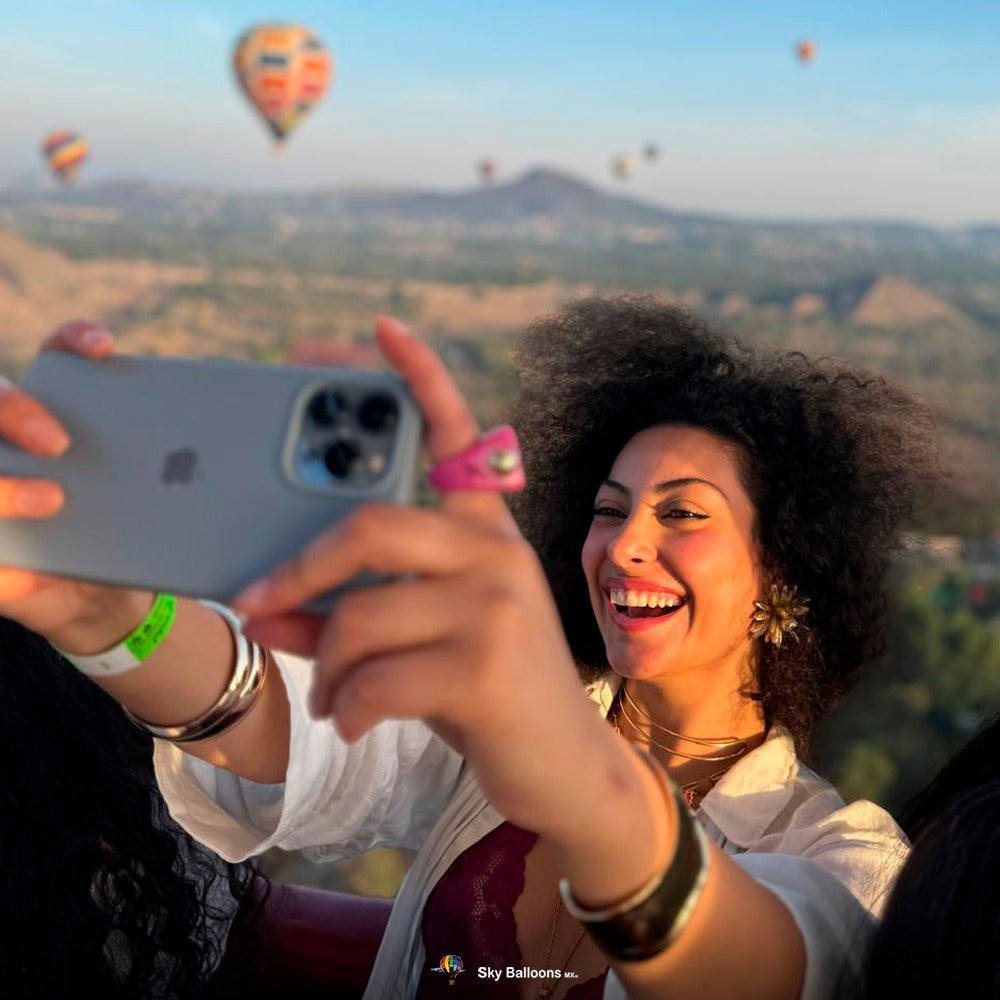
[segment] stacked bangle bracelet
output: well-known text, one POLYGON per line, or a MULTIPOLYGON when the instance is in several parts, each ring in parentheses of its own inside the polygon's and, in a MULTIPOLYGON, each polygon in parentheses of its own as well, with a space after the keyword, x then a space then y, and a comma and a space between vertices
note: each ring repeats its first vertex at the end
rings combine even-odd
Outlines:
POLYGON ((653 957, 666 949, 685 928, 703 892, 707 874, 707 844, 705 835, 678 789, 652 755, 635 747, 637 752, 656 775, 666 798, 675 802, 678 834, 675 854, 665 871, 656 873, 647 884, 615 906, 599 910, 587 910, 574 900, 567 878, 560 881, 560 892, 568 912, 582 923, 595 942, 609 957, 625 961, 639 961, 653 957))
POLYGON ((229 683, 215 703, 199 716, 187 722, 174 725, 156 725, 139 718, 123 707, 124 714, 135 725, 156 738, 178 743, 186 743, 218 736, 235 726, 252 708, 263 689, 267 667, 267 655, 264 649, 243 634, 239 619, 227 607, 205 600, 203 603, 217 611, 226 621, 233 637, 235 650, 235 663, 229 683))

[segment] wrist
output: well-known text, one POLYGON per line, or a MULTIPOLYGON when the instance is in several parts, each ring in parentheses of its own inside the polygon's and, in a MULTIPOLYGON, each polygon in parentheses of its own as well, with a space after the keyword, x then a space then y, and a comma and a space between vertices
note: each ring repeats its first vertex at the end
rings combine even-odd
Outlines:
POLYGON ((59 650, 76 655, 87 656, 102 652, 116 645, 129 635, 142 621, 152 606, 154 595, 147 590, 117 589, 102 592, 97 600, 88 601, 75 615, 55 629, 47 631, 46 636, 49 642, 59 650))
POLYGON ((581 901, 596 905, 627 896, 668 863, 676 846, 678 826, 676 812, 667 801, 655 775, 625 740, 608 728, 614 742, 614 749, 604 748, 604 765, 599 767, 592 791, 589 820, 569 826, 554 839, 561 872, 568 878, 581 901))

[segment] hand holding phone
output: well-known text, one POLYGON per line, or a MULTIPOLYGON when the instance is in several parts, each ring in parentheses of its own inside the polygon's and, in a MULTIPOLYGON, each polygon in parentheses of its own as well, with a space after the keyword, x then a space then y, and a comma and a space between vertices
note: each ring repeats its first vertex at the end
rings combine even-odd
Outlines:
POLYGON ((111 585, 157 589, 225 601, 246 583, 300 550, 318 533, 364 501, 407 503, 413 501, 421 431, 420 416, 402 380, 395 375, 354 370, 266 366, 234 361, 117 357, 96 363, 65 353, 42 354, 26 372, 21 386, 58 418, 73 440, 68 450, 54 463, 0 443, 0 475, 44 477, 58 482, 65 494, 64 507, 57 517, 39 521, 0 519, 0 553, 5 564, 111 585))

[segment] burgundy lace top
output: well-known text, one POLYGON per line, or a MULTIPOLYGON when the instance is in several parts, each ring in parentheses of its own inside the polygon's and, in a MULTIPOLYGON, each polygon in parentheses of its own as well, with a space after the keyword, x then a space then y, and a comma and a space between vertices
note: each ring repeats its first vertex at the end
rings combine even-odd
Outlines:
MULTIPOLYGON (((506 970, 509 965, 519 969, 524 965, 516 936, 514 905, 524 889, 526 857, 538 836, 506 821, 459 856, 430 893, 424 909, 421 931, 428 961, 420 980, 415 1000, 454 1000, 473 996, 478 1000, 519 1000, 523 979, 501 977, 498 981, 478 977, 478 967, 506 970), (435 969, 445 956, 461 956, 464 972, 450 974, 435 969)), ((566 995, 566 1000, 602 1000, 605 973, 573 985, 566 995)), ((539 990, 554 981, 537 979, 539 990)))

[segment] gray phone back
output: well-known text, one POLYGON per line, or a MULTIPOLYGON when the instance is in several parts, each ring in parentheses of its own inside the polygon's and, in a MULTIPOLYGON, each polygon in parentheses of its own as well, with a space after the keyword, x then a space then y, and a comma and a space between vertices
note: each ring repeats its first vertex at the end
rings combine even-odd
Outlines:
POLYGON ((156 589, 225 601, 258 576, 301 549, 307 542, 363 501, 412 502, 421 432, 421 418, 402 381, 394 375, 350 369, 269 366, 224 360, 118 357, 98 363, 60 352, 45 352, 37 358, 20 383, 61 421, 73 439, 69 449, 60 459, 42 459, 0 442, 0 474, 40 476, 61 483, 68 498, 60 515, 47 521, 0 519, 0 562, 100 582, 156 589), (395 399, 398 409, 388 429, 371 435, 357 425, 357 409, 373 397, 395 399), (322 459, 327 442, 338 436, 350 439, 351 473, 340 479, 328 474, 322 459), (338 400, 343 413, 323 412, 320 426, 310 416, 317 395, 338 400))

